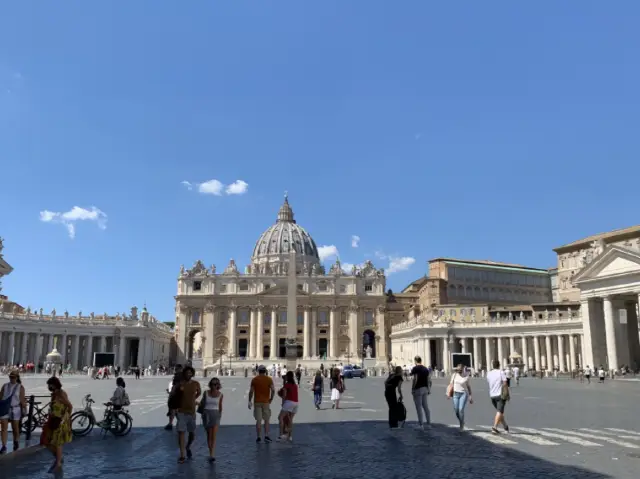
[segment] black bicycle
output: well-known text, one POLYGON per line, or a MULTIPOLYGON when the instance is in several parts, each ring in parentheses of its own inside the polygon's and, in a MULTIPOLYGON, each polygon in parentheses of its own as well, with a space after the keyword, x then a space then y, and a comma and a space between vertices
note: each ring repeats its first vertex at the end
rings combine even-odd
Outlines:
POLYGON ((43 428, 47 421, 49 417, 48 409, 51 404, 51 402, 46 403, 42 408, 38 406, 43 403, 34 402, 34 407, 33 414, 29 425, 28 416, 23 416, 20 423, 20 428, 23 433, 32 432, 37 428, 43 428))

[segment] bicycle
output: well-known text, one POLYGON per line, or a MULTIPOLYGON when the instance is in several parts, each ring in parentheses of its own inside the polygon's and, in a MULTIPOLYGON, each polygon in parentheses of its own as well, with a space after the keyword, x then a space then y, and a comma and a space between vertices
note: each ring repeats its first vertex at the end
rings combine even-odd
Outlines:
POLYGON ((46 403, 42 408, 38 407, 41 402, 34 402, 34 408, 33 415, 31 419, 30 427, 30 431, 28 431, 28 416, 23 416, 21 420, 20 426, 20 430, 25 434, 29 432, 34 432, 36 428, 43 428, 49 418, 48 409, 51 404, 51 402, 46 403))
POLYGON ((91 394, 87 394, 83 399, 83 410, 73 413, 71 417, 71 426, 73 435, 77 437, 83 437, 90 433, 97 424, 100 427, 103 434, 110 432, 116 436, 125 436, 131 431, 133 420, 129 413, 125 409, 114 410, 113 403, 103 403, 106 407, 102 421, 98 422, 93 412, 92 405, 96 402, 91 398, 91 394))

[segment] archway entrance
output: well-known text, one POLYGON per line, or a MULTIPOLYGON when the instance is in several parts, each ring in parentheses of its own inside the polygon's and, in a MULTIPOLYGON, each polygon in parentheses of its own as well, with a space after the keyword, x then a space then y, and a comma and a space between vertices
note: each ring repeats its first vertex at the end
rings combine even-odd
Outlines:
POLYGON ((246 338, 242 338, 238 340, 238 357, 242 358, 246 358, 248 354, 248 341, 246 338))
POLYGON ((278 354, 278 358, 282 358, 286 357, 286 339, 284 338, 280 338, 279 341, 279 347, 278 354))
POLYGON ((362 358, 376 358, 375 332, 371 330, 367 330, 363 332, 362 347, 362 358))
POLYGON ((198 328, 189 332, 187 346, 186 356, 187 360, 198 359, 202 357, 202 333, 198 328))
POLYGON ((264 345, 263 348, 263 359, 269 359, 270 357, 270 345, 264 345))

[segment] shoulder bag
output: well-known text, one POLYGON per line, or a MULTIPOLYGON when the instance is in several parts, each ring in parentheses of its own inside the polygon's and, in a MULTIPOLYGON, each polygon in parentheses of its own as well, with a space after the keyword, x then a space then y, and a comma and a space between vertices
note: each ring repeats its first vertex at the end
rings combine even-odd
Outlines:
POLYGON ((204 413, 205 407, 206 398, 208 394, 208 392, 205 392, 202 397, 197 409, 197 413, 202 415, 204 413))
MULTIPOLYGON (((0 402, 0 417, 3 417, 9 415, 11 408, 12 400, 16 392, 20 386, 20 384, 16 384, 11 394, 8 398, 3 398, 0 402)), ((3 388, 8 391, 10 387, 3 388)))
POLYGON ((457 373, 454 373, 448 386, 447 385, 446 396, 448 398, 452 398, 454 394, 454 380, 457 373))

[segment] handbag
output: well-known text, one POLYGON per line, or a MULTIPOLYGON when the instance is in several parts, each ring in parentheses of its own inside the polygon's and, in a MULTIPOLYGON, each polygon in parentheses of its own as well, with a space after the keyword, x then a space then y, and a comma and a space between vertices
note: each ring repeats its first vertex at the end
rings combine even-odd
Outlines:
POLYGON ((448 386, 447 385, 446 396, 448 398, 452 398, 454 394, 454 381, 456 374, 457 373, 454 373, 448 386))
POLYGON ((197 408, 197 413, 202 415, 204 413, 205 407, 206 397, 208 393, 205 392, 203 395, 201 400, 197 408))
MULTIPOLYGON (((17 390, 20 386, 21 385, 17 384, 16 385, 13 390, 11 395, 8 398, 0 400, 0 417, 8 416, 10 412, 11 408, 12 400, 17 390)), ((8 390, 8 386, 6 389, 8 390)))
POLYGON ((501 397, 502 401, 506 402, 510 400, 510 396, 509 387, 508 388, 507 384, 503 384, 501 390, 501 397))

